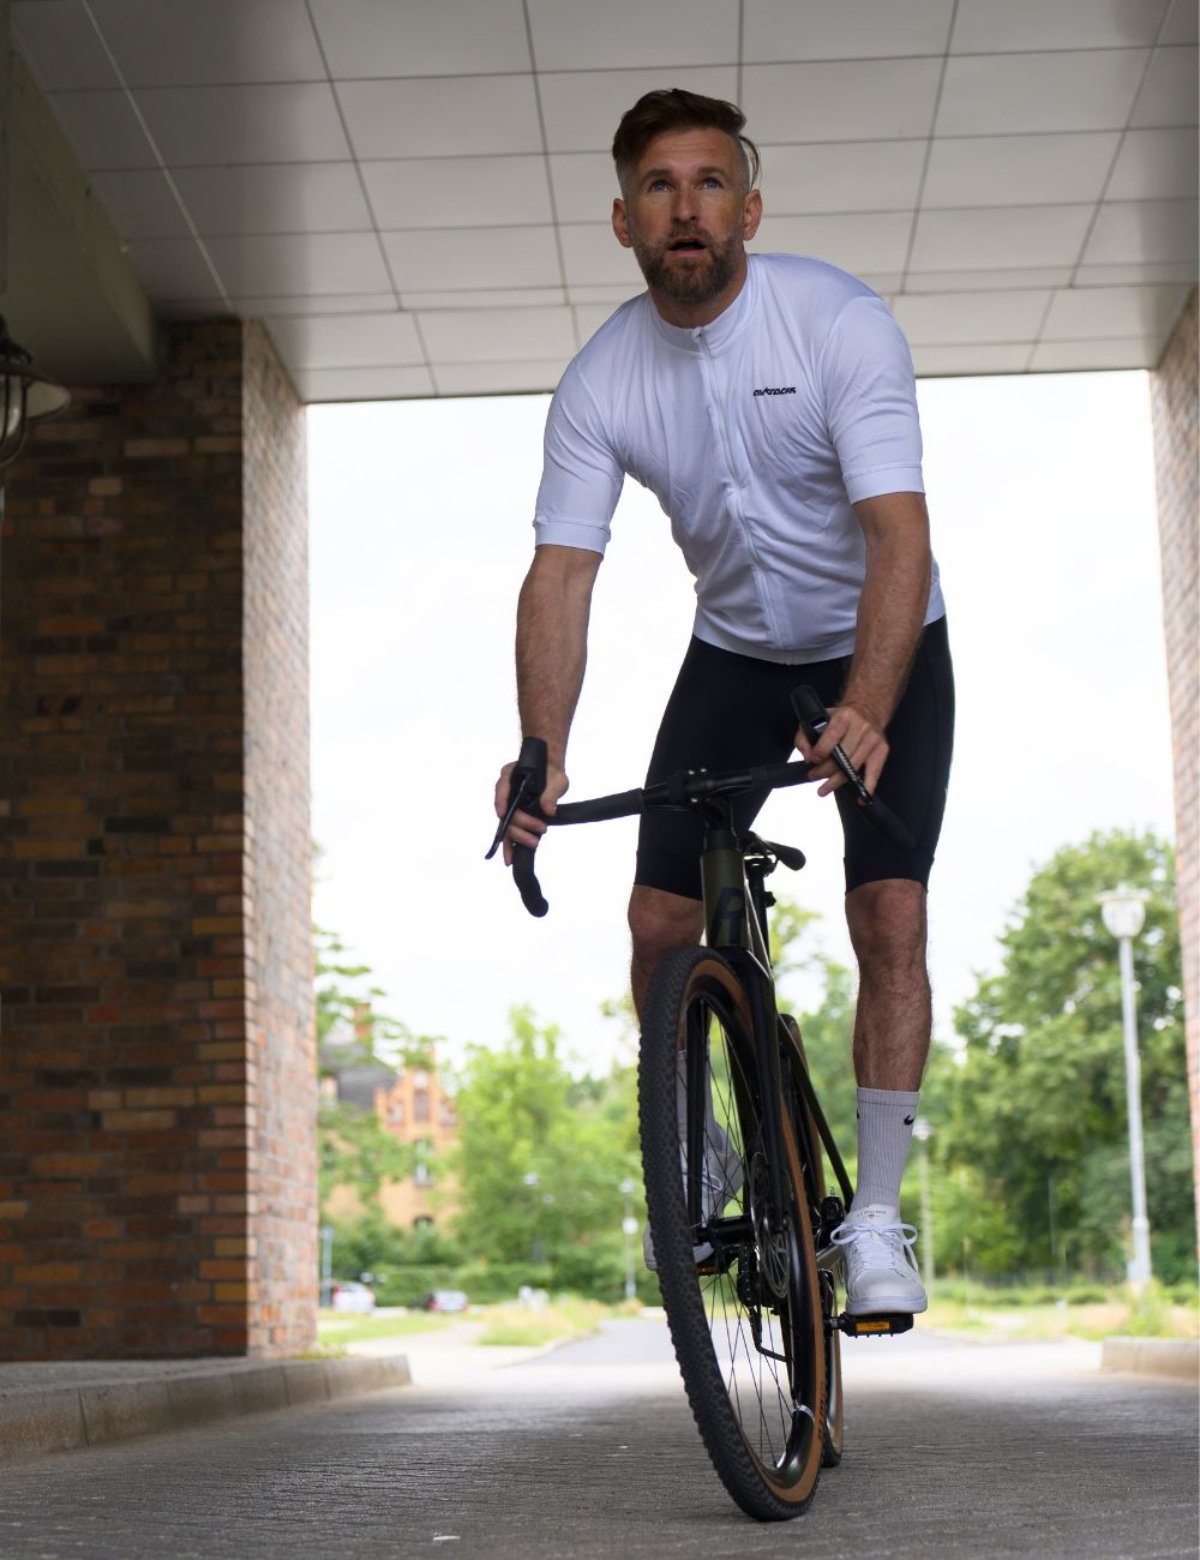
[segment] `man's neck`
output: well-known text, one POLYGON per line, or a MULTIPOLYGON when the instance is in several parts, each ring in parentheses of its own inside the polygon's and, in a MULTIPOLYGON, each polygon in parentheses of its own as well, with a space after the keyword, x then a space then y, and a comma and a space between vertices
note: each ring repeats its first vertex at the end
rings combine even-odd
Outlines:
POLYGON ((649 295, 659 315, 668 323, 679 328, 694 329, 709 325, 730 307, 744 287, 748 273, 748 260, 744 255, 739 271, 720 293, 706 302, 692 305, 672 299, 653 287, 648 287, 649 295))

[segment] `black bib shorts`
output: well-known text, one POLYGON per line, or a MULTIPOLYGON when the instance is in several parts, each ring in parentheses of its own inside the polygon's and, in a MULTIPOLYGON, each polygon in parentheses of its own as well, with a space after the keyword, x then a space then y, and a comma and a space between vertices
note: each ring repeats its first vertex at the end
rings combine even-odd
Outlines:
MULTIPOLYGON (((723 770, 785 761, 793 751, 797 725, 788 694, 795 685, 809 683, 827 707, 838 704, 850 669, 850 656, 801 665, 776 664, 728 652, 693 637, 663 717, 646 778, 650 785, 681 769, 723 770)), ((946 624, 944 617, 925 627, 904 694, 887 731, 890 751, 877 791, 915 836, 915 849, 903 852, 873 831, 847 786, 836 792, 845 840, 846 892, 871 881, 906 879, 927 884, 942 823, 953 744, 954 687, 946 624)), ((693 811, 656 808, 641 817, 635 883, 695 899, 702 898, 699 859, 704 822, 693 811)), ((766 792, 740 798, 734 805, 735 827, 748 831, 766 798, 766 792)))

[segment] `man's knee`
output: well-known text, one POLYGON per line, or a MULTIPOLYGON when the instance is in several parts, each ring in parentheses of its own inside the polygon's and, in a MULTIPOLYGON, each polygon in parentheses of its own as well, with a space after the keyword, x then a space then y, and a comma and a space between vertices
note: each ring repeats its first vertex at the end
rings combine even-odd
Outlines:
POLYGON ((926 890, 920 882, 900 879, 889 879, 860 885, 846 897, 846 911, 851 940, 861 969, 867 972, 875 969, 917 972, 924 972, 927 934, 926 890))
POLYGON ((629 904, 628 917, 635 957, 658 957, 676 947, 687 946, 699 941, 703 928, 703 908, 701 902, 664 891, 638 885, 633 888, 629 904))

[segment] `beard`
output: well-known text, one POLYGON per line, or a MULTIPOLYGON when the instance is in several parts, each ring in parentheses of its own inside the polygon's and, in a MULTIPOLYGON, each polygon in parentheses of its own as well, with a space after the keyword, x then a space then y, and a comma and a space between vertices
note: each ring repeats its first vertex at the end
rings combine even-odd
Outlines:
POLYGON ((719 244, 703 231, 692 229, 674 233, 658 246, 646 242, 631 227, 629 233, 634 255, 648 285, 674 302, 689 305, 704 305, 721 294, 737 274, 744 256, 744 244, 740 234, 735 233, 723 244, 719 244), (704 244, 704 249, 692 252, 692 261, 669 260, 671 246, 682 239, 692 239, 704 244))

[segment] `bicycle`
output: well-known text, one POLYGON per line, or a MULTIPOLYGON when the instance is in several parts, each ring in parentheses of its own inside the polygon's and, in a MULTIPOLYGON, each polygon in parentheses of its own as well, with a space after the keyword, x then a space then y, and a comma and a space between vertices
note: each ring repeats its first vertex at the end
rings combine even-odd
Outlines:
MULTIPOLYGON (((657 968, 646 996, 639 1056, 639 1119, 649 1225, 664 1308, 690 1406, 714 1467, 734 1501, 755 1519, 776 1520, 799 1516, 811 1503, 822 1466, 835 1466, 843 1454, 840 1335, 888 1335, 910 1330, 913 1318, 900 1312, 852 1318, 838 1312, 839 1257, 831 1239, 854 1195, 845 1166, 813 1087, 796 1021, 778 1010, 770 969, 766 914, 774 899, 764 884, 777 865, 802 869, 803 852, 734 828, 733 801, 743 794, 806 783, 809 766, 798 761, 722 773, 682 772, 658 784, 558 807, 549 824, 567 825, 629 816, 655 806, 694 807, 704 818, 701 869, 706 943, 671 952, 657 968), (828 1159, 838 1190, 828 1195, 822 1154, 828 1159)), ((517 808, 534 813, 545 783, 546 745, 527 737, 511 777, 509 803, 488 855, 495 853, 517 808)), ((877 827, 898 843, 912 843, 903 825, 867 788, 839 748, 834 755, 877 827)), ((515 847, 512 871, 526 909, 538 917, 549 909, 534 871, 533 849, 515 847)), ((803 686, 792 693, 798 719, 814 741, 829 719, 812 689, 803 686)))

